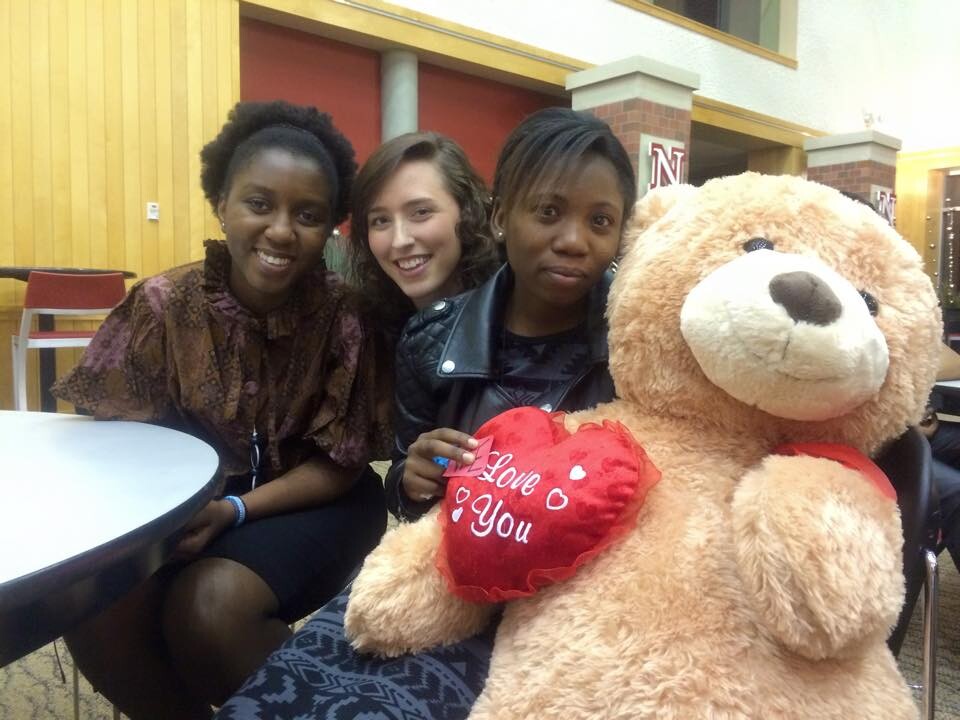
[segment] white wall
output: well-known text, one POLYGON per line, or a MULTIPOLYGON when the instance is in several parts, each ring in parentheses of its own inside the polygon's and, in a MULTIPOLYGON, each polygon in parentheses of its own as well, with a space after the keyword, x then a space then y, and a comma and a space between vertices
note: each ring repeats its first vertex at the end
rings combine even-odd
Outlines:
POLYGON ((587 62, 599 64, 641 54, 700 74, 702 95, 831 133, 862 130, 864 110, 882 116, 875 128, 903 140, 904 151, 960 145, 960 0, 798 0, 797 70, 755 56, 609 0, 391 0, 406 7, 587 62))

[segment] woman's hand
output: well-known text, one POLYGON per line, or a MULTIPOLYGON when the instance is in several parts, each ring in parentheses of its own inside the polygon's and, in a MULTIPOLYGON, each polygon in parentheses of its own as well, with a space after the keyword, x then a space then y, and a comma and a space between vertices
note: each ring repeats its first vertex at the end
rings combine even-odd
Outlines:
POLYGON ((924 416, 919 422, 917 427, 928 440, 932 439, 938 428, 938 417, 933 407, 928 405, 925 410, 924 416))
POLYGON ((422 434, 409 447, 402 481, 404 492, 412 499, 420 502, 444 495, 446 480, 443 476, 446 465, 435 462, 433 458, 442 458, 454 461, 462 465, 470 465, 476 460, 475 455, 470 451, 478 446, 479 442, 468 434, 449 428, 441 428, 422 434))
POLYGON ((187 524, 175 551, 176 556, 192 556, 197 554, 225 530, 234 524, 236 512, 232 504, 228 500, 212 500, 194 516, 187 524))

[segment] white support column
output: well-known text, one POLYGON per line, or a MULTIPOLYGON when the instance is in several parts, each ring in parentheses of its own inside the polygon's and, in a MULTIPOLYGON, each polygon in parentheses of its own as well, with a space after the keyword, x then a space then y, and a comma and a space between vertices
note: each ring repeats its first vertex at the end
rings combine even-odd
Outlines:
POLYGON ((415 53, 404 50, 390 50, 381 53, 381 139, 385 141, 407 132, 414 132, 418 130, 418 59, 415 53))

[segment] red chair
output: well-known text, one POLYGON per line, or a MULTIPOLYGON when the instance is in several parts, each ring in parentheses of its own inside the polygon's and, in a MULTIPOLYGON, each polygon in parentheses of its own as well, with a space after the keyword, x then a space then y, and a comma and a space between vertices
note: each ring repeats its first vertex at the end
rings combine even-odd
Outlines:
POLYGON ((85 347, 93 337, 94 331, 31 330, 33 315, 90 315, 107 313, 124 298, 126 290, 122 273, 92 274, 71 274, 31 271, 28 278, 19 335, 11 336, 12 354, 14 409, 27 410, 27 349, 35 348, 85 347))

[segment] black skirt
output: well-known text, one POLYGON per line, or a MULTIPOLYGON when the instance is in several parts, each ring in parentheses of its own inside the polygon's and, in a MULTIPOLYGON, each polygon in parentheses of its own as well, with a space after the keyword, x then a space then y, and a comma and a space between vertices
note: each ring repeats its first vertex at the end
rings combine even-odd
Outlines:
POLYGON ((220 557, 233 560, 251 569, 270 586, 280 603, 279 617, 289 623, 299 619, 314 611, 340 592, 367 555, 379 541, 386 527, 386 510, 382 480, 368 467, 348 493, 334 501, 316 508, 256 520, 224 532, 202 551, 201 557, 220 557))

